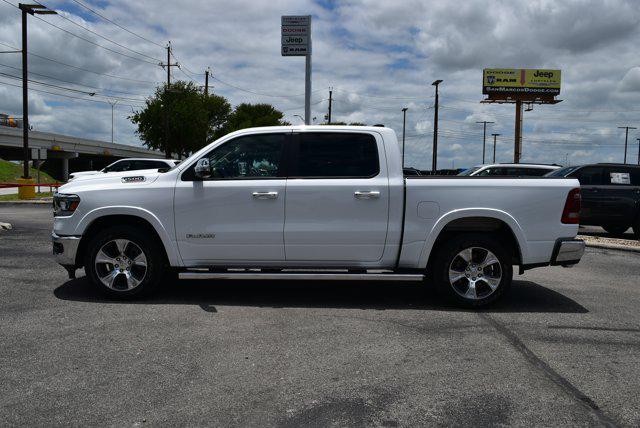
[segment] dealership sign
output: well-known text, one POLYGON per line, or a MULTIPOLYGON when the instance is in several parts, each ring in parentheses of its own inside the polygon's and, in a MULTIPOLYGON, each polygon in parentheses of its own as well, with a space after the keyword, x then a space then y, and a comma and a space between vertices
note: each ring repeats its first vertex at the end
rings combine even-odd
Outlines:
POLYGON ((282 56, 303 56, 311 54, 311 16, 281 16, 281 52, 282 56))
POLYGON ((535 69, 483 69, 483 94, 497 95, 522 94, 557 95, 560 93, 561 75, 561 70, 535 69))

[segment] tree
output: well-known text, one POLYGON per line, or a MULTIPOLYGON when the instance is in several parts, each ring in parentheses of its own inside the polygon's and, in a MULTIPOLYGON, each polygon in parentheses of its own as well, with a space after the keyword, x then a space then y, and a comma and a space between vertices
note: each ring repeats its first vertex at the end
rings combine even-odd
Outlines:
POLYGON ((242 103, 236 107, 232 113, 228 117, 224 130, 225 133, 231 132, 242 129, 252 127, 289 125, 289 123, 283 120, 284 114, 268 104, 256 104, 242 103))
POLYGON ((197 86, 192 82, 177 81, 169 86, 165 85, 156 89, 155 95, 147 99, 145 107, 140 111, 136 111, 129 119, 138 126, 136 132, 147 147, 164 152, 168 159, 173 155, 185 156, 201 148, 221 135, 231 111, 231 107, 229 103, 224 97, 213 94, 206 95, 200 92, 197 86))

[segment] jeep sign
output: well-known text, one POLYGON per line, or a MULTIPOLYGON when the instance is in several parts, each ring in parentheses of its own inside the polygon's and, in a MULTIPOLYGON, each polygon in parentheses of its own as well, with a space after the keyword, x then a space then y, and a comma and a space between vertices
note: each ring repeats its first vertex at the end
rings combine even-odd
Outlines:
POLYGON ((483 69, 483 94, 527 94, 558 95, 560 92, 561 74, 561 70, 535 69, 483 69))

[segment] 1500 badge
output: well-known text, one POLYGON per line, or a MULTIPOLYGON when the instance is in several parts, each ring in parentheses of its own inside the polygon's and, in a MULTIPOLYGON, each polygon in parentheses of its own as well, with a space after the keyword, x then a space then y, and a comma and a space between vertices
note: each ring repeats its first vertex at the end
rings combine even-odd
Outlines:
POLYGON ((130 176, 128 177, 122 177, 122 182, 125 183, 139 182, 143 182, 145 181, 145 177, 143 176, 130 176))
POLYGON ((189 239, 211 239, 215 238, 215 234, 210 233, 210 234, 205 233, 202 233, 198 234, 186 234, 186 238, 189 239))

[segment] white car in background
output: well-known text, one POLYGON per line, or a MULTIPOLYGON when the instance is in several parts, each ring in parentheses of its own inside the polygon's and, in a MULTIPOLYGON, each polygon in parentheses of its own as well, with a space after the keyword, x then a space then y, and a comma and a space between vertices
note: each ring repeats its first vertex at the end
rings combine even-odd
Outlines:
POLYGON ((157 169, 167 168, 168 169, 172 168, 180 162, 179 160, 165 159, 133 158, 128 158, 119 160, 109 165, 101 170, 85 171, 76 172, 69 174, 69 182, 80 177, 89 176, 112 172, 121 172, 138 170, 157 169))
POLYGON ((529 177, 542 176, 561 167, 560 165, 515 163, 503 163, 499 164, 491 164, 474 166, 458 174, 460 176, 470 176, 487 177, 491 176, 495 177, 500 176, 523 177, 529 177))

